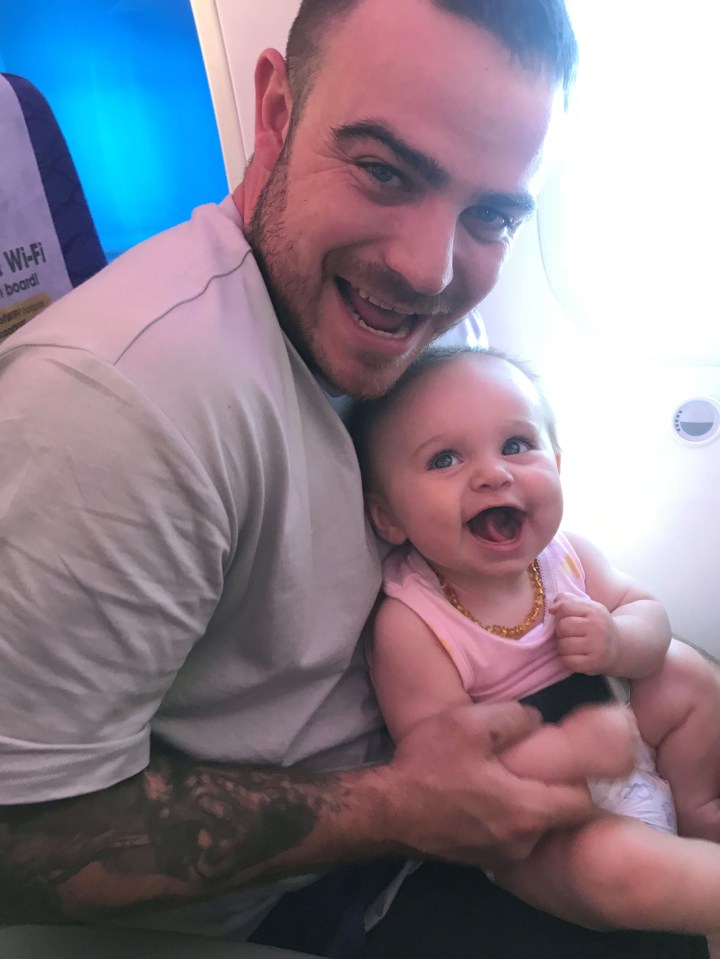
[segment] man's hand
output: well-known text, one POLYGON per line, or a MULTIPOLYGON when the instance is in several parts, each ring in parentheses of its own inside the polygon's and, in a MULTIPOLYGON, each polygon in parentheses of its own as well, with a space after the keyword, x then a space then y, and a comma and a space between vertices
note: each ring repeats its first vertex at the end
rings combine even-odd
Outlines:
POLYGON ((584 779, 590 775, 620 775, 631 769, 634 732, 630 721, 618 707, 602 707, 578 713, 578 717, 560 727, 540 727, 537 711, 512 703, 489 705, 463 705, 417 724, 400 740, 394 760, 386 770, 395 774, 395 806, 399 822, 392 823, 409 849, 420 855, 444 858, 489 868, 527 856, 543 833, 550 829, 580 822, 592 815, 592 805, 584 779), (591 712, 592 720, 581 717, 591 712))
POLYGON ((614 667, 621 640, 612 616, 606 607, 588 597, 560 592, 548 610, 556 617, 556 633, 559 652, 565 666, 572 671, 589 675, 615 675, 614 667))

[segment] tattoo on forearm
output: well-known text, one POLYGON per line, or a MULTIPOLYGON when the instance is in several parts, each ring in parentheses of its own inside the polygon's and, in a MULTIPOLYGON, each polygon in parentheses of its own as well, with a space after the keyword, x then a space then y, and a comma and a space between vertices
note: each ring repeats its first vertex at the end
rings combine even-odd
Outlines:
POLYGON ((200 766, 157 756, 143 773, 101 792, 74 799, 0 809, 0 922, 50 921, 100 914, 111 909, 209 896, 254 881, 268 881, 283 872, 283 856, 300 845, 313 830, 323 812, 331 813, 342 805, 342 789, 333 774, 301 775, 289 770, 261 767, 200 766))

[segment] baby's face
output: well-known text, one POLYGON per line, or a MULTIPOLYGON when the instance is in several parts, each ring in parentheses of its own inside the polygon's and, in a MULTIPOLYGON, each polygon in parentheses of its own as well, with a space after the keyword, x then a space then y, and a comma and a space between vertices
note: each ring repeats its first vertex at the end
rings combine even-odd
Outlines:
POLYGON ((555 535, 561 521, 562 503, 558 458, 551 445, 545 413, 534 385, 520 370, 498 357, 463 355, 444 364, 414 382, 372 432, 371 450, 377 490, 369 496, 370 514, 381 536, 396 544, 409 539, 435 569, 459 585, 466 577, 483 576, 500 577, 524 570, 555 535))

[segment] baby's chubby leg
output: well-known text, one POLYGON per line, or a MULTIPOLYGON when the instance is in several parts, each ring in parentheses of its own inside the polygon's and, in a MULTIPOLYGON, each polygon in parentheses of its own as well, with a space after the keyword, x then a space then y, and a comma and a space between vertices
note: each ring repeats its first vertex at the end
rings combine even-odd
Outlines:
MULTIPOLYGON (((554 831, 542 838, 527 859, 496 870, 497 881, 524 901, 569 921, 596 929, 635 928, 705 934, 720 929, 720 848, 713 843, 682 838, 655 830, 637 820, 599 812, 597 816, 579 827, 554 831)), ((566 776, 578 767, 580 755, 586 771, 589 756, 595 765, 590 774, 598 778, 617 774, 617 755, 628 755, 627 772, 631 771, 637 732, 631 710, 621 706, 578 708, 557 726, 543 725, 535 734, 502 752, 502 760, 511 770, 525 776, 550 775, 566 776)))
POLYGON ((680 834, 720 842, 720 670, 692 648, 673 640, 662 668, 650 677, 632 682, 631 702, 643 740, 656 749, 656 764, 659 774, 671 784, 680 834))
POLYGON ((601 814, 598 818, 576 828, 552 832, 539 842, 527 860, 504 867, 495 873, 498 883, 526 902, 574 923, 601 930, 624 928, 653 930, 706 935, 720 930, 720 848, 714 843, 664 833, 628 817, 601 814))

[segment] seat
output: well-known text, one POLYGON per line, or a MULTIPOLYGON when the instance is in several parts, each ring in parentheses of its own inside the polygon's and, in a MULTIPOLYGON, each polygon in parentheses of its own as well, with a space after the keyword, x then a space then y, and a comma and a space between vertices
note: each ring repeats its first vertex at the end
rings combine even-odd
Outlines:
POLYGON ((79 955, 97 959, 312 959, 307 955, 255 944, 227 942, 176 933, 106 927, 53 926, 29 926, 0 927, 0 956, 4 959, 78 959, 79 955))
POLYGON ((68 147, 49 104, 33 84, 13 74, 0 73, 0 262, 0 340, 8 335, 46 306, 100 270, 107 262, 68 147))

